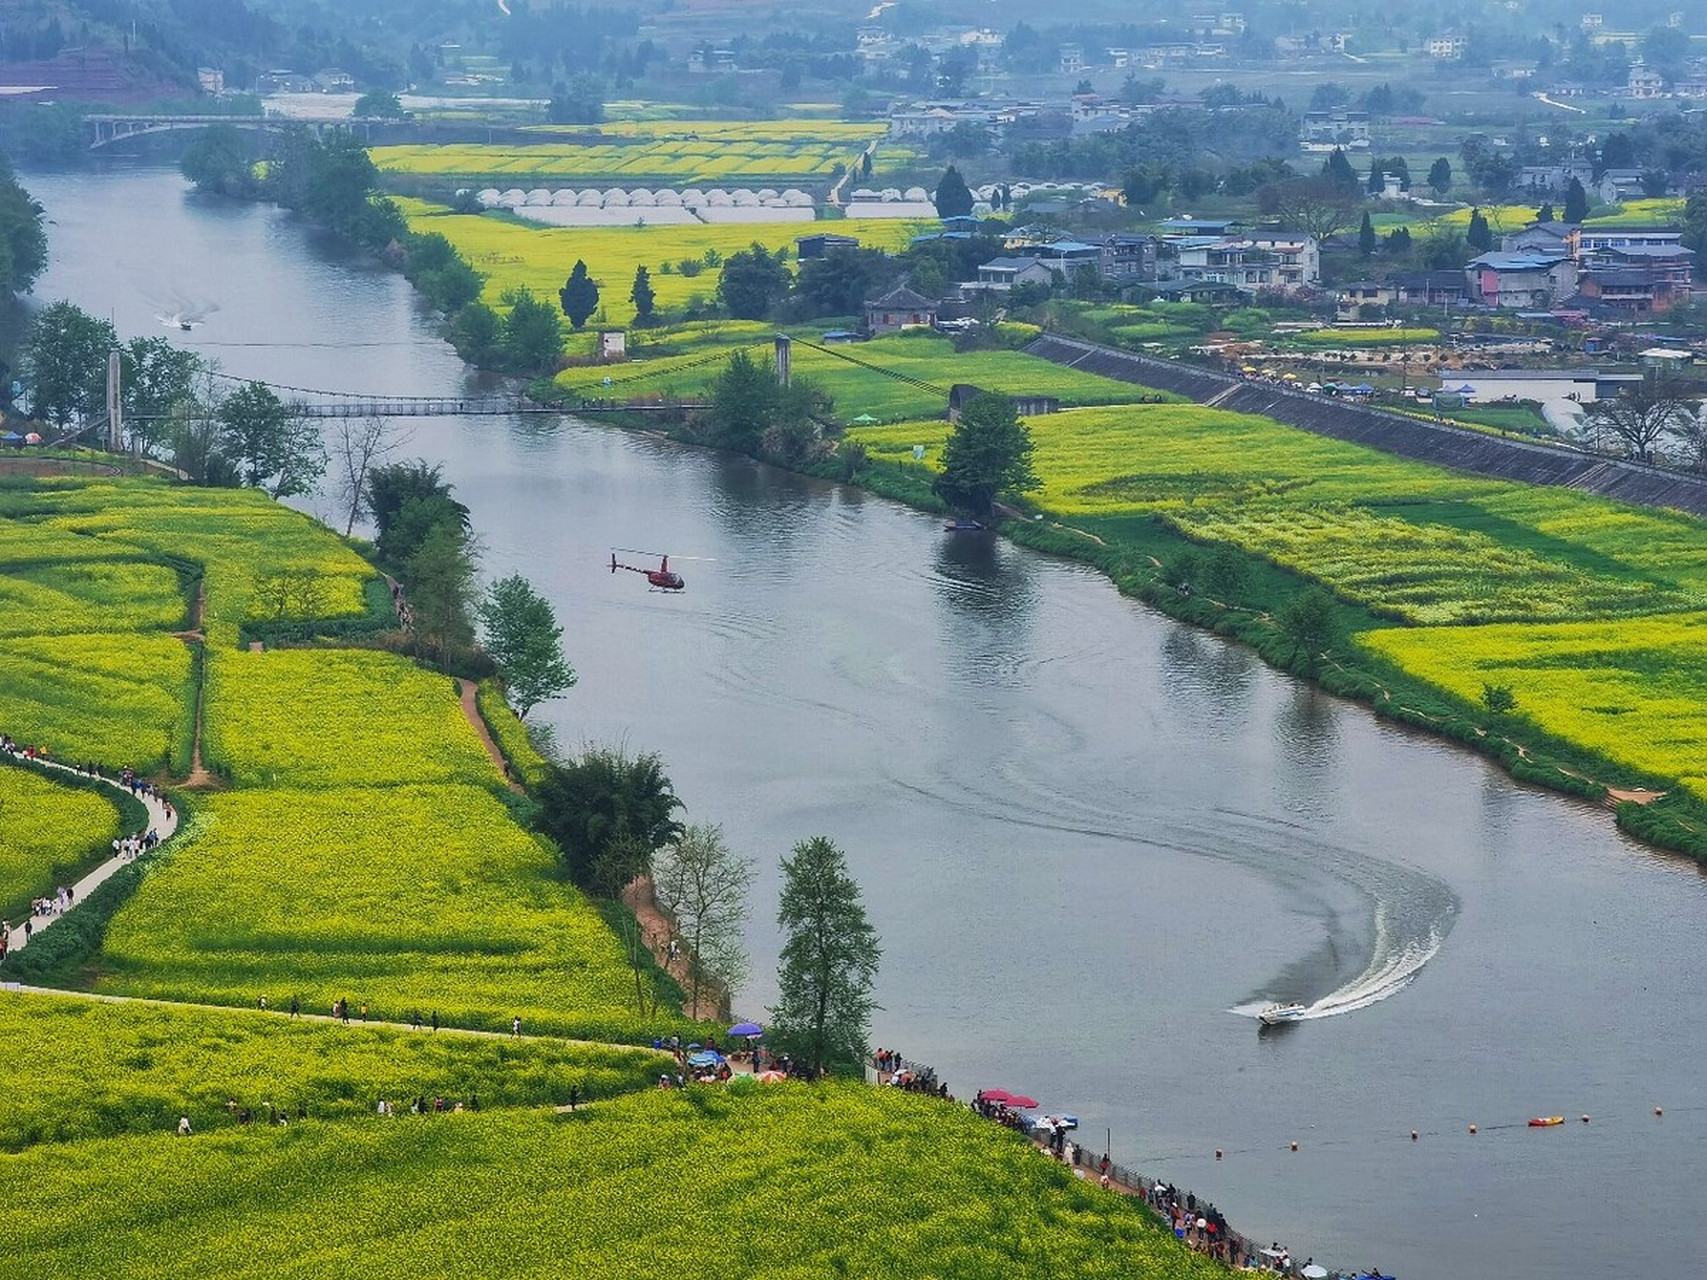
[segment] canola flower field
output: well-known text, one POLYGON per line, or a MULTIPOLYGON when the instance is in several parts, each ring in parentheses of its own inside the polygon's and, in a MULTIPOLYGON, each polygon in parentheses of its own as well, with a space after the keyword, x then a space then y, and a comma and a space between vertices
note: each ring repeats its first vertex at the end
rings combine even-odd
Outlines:
POLYGON ((29 900, 68 880, 64 878, 98 849, 110 853, 109 843, 120 833, 117 807, 92 791, 68 788, 18 768, 0 768, 0 902, 7 910, 7 920, 26 907, 29 900))
MULTIPOLYGON (((708 251, 723 258, 759 242, 772 252, 783 248, 792 256, 796 239, 817 226, 810 223, 692 224, 645 227, 558 228, 538 226, 486 215, 460 214, 421 200, 397 199, 414 232, 443 234, 471 266, 487 278, 482 298, 490 305, 501 306, 503 294, 519 286, 554 304, 577 259, 584 261, 601 290, 602 319, 595 315, 588 327, 630 324, 635 314, 629 297, 637 266, 647 266, 659 309, 679 309, 695 297, 713 299, 720 274, 720 265, 705 265, 698 275, 684 276, 675 265, 686 258, 703 263, 708 251)), ((906 220, 846 219, 834 224, 836 234, 856 236, 868 247, 897 249, 917 230, 906 220)))
MULTIPOLYGON (((1031 418, 1040 508, 1117 541, 1132 519, 1156 520, 1205 545, 1228 544, 1324 585, 1369 611, 1358 644, 1411 674, 1474 704, 1485 683, 1510 685, 1522 719, 1644 778, 1687 782, 1699 796, 1707 752, 1707 636, 1699 622, 1707 603, 1707 525, 1688 516, 1619 505, 1595 496, 1461 475, 1286 427, 1272 421, 1188 404, 1081 409, 1031 418)), ((937 465, 948 424, 925 421, 850 430, 874 457, 910 465, 914 445, 926 446, 925 467, 937 465)))
POLYGON ((287 1016, 285 1001, 274 1001, 270 1010, 218 1010, 180 1005, 106 1002, 77 997, 0 996, 0 1034, 12 1060, 30 1067, 7 1075, 7 1104, 0 1116, 0 1151, 17 1152, 37 1145, 136 1133, 168 1134, 187 1110, 203 1130, 237 1125, 228 1100, 259 1115, 268 1101, 294 1118, 301 1107, 317 1121, 375 1113, 377 1098, 406 1102, 421 1095, 480 1101, 482 1108, 550 1105, 566 1097, 573 1085, 598 1098, 655 1085, 661 1057, 647 1050, 534 1038, 510 1039, 367 1025, 357 1020, 348 1026, 287 1016))
POLYGON ((829 1275, 1206 1278, 1227 1272, 1184 1249, 1133 1204, 1101 1191, 971 1112, 889 1089, 790 1085, 746 1092, 649 1092, 601 1101, 574 1117, 505 1112, 227 1130, 182 1143, 162 1134, 35 1148, 0 1164, 0 1242, 38 1275, 273 1276, 284 1274, 383 1277, 425 1274, 658 1276, 703 1270, 710 1252, 726 1274, 801 1280, 829 1275))

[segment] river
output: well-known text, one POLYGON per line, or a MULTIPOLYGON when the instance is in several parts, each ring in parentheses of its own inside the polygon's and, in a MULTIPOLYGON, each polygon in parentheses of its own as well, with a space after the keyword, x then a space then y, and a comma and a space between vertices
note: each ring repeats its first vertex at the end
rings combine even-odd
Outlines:
MULTIPOLYGON (((935 520, 863 494, 641 435, 558 418, 409 420, 410 451, 442 463, 484 541, 487 573, 524 572, 556 605, 580 687, 537 713, 564 745, 615 741, 662 753, 692 820, 715 822, 760 864, 750 939, 755 974, 738 1007, 758 1015, 775 990, 777 861, 796 840, 824 833, 844 847, 884 946, 873 1042, 935 1064, 957 1094, 1004 1086, 1081 1117, 1083 1141, 1216 1201, 1239 1229, 1340 1266, 1377 1264, 1407 1280, 1692 1273, 1703 1239, 1694 1199, 1707 1174, 1706 1002, 1707 883, 1693 864, 1633 845, 1598 808, 1518 786, 1479 758, 1387 724, 1265 667, 1247 651, 1124 600, 1099 575, 980 536, 944 536, 935 520), (690 588, 669 597, 607 567, 612 545, 674 552, 690 588), (1252 1004, 1285 996, 1312 1006, 1306 1023, 1259 1035, 1252 1004), (1568 1115, 1564 1128, 1529 1130, 1531 1115, 1568 1115)), ((194 196, 170 171, 125 169, 27 178, 52 219, 53 264, 36 291, 114 318, 122 335, 164 334, 219 359, 228 372, 304 387, 424 394, 462 393, 471 381, 403 280, 351 257, 278 211, 194 196), (162 321, 178 312, 203 321, 188 335, 162 321)))

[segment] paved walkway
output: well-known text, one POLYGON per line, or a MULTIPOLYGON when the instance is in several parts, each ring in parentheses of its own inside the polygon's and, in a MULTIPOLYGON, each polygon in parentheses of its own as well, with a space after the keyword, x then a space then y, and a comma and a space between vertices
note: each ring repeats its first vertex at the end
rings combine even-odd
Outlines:
MULTIPOLYGON (((117 855, 102 862, 74 884, 71 911, 78 910, 94 890, 130 861, 117 855)), ((142 829, 124 835, 141 835, 152 828, 163 842, 178 829, 178 815, 175 806, 169 813, 161 799, 140 794, 137 798, 148 810, 148 822, 142 829)), ((36 937, 58 922, 66 913, 31 917, 33 933, 36 937)), ((15 952, 25 948, 29 941, 20 921, 12 930, 8 950, 15 952)), ((36 764, 58 771, 69 777, 89 777, 58 761, 36 760, 36 764)), ((117 782, 103 776, 97 780, 115 792, 124 794, 124 788, 117 782)))

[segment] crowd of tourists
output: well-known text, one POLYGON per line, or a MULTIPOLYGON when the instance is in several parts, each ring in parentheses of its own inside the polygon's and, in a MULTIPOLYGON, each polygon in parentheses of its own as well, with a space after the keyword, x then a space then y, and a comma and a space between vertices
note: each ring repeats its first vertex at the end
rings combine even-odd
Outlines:
POLYGON ((937 1078, 934 1068, 909 1062, 899 1051, 879 1048, 872 1054, 872 1062, 879 1084, 936 1097, 953 1102, 945 1082, 937 1078))

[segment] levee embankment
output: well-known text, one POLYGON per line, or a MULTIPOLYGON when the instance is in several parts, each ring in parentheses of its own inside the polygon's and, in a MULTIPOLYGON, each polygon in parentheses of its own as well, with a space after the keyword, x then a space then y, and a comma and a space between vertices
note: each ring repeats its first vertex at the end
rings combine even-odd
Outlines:
POLYGON ((1263 416, 1316 434, 1369 446, 1395 455, 1492 478, 1579 489, 1631 504, 1676 509, 1707 518, 1707 478, 1579 452, 1566 447, 1518 440, 1241 380, 1204 369, 1047 334, 1030 345, 1026 351, 1052 362, 1181 395, 1226 410, 1263 416))

